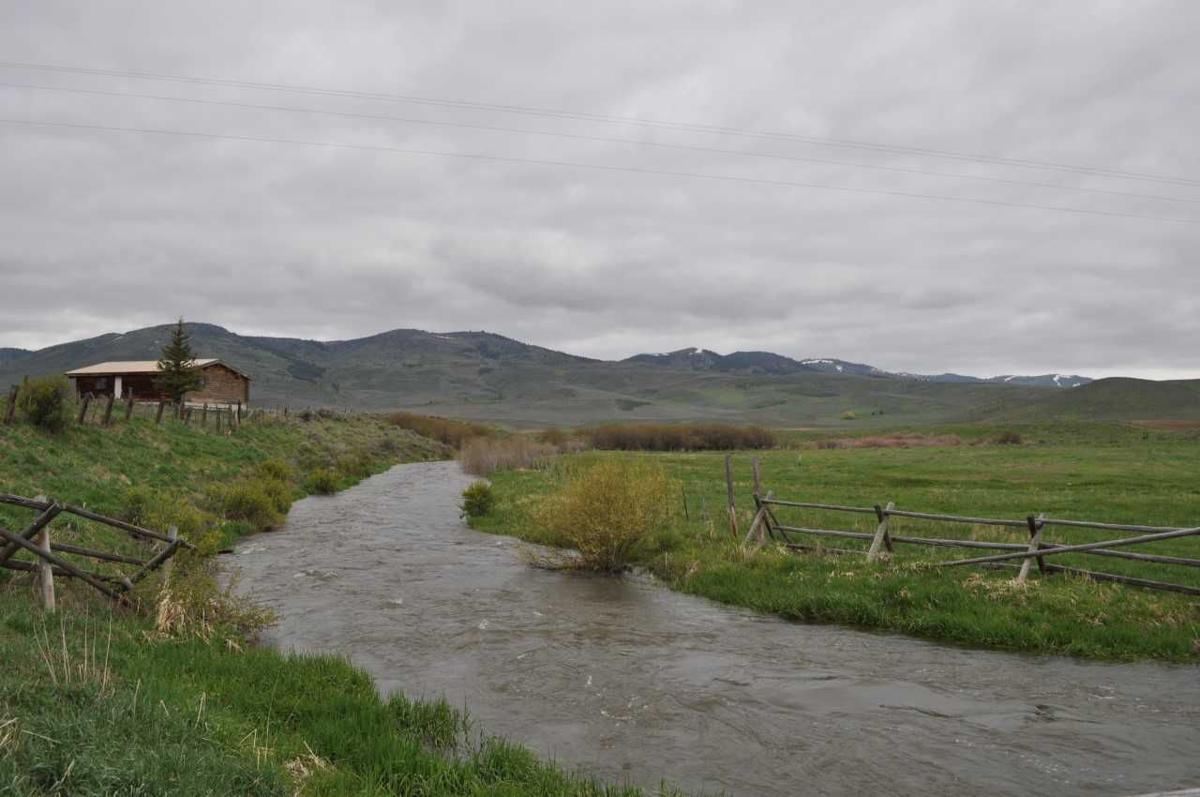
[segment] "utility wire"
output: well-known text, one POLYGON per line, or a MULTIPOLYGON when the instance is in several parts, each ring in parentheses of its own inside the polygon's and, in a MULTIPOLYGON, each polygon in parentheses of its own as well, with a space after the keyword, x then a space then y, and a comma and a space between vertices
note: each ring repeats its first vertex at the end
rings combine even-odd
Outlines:
POLYGON ((141 93, 42 85, 0 82, 0 87, 99 96, 144 99, 211 106, 314 114, 339 117, 496 132, 543 136, 563 139, 622 144, 696 152, 848 167, 943 178, 973 180, 1001 184, 1131 198, 1193 204, 1200 203, 1200 199, 1196 199, 1010 179, 992 176, 976 175, 799 156, 640 140, 631 138, 599 136, 532 129, 330 110, 307 107, 286 106, 141 93))
POLYGON ((834 138, 825 138, 789 133, 580 112, 515 105, 485 103, 410 95, 378 93, 287 84, 178 75, 141 71, 131 71, 0 60, 0 68, 19 69, 242 88, 398 102, 616 124, 627 124, 675 130, 798 142, 803 143, 923 156, 1008 166, 1065 171, 1128 180, 1134 180, 1200 187, 1199 179, 1118 170, 1084 165, 997 156, 834 138))
POLYGON ((726 182, 824 190, 861 194, 959 202, 991 206, 1032 209, 1098 216, 1126 218, 1185 224, 1200 224, 1200 218, 1170 217, 996 200, 880 189, 875 189, 770 179, 579 162, 405 148, 389 146, 356 144, 165 129, 129 127, 5 118, 0 118, 0 124, 113 132, 119 132, 278 144, 439 157, 601 171, 690 178, 726 182))

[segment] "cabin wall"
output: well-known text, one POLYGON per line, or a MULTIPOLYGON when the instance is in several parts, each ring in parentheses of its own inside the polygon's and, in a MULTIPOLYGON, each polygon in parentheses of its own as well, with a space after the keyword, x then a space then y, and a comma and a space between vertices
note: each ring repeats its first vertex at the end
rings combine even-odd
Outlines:
MULTIPOLYGON (((77 394, 81 396, 88 394, 99 397, 114 395, 119 380, 121 393, 117 398, 126 398, 131 395, 138 401, 156 401, 168 399, 167 395, 157 387, 155 375, 140 373, 99 376, 86 376, 72 377, 77 394)), ((216 364, 202 369, 204 384, 200 389, 186 394, 185 401, 193 403, 206 403, 233 404, 241 402, 244 407, 249 405, 249 380, 223 365, 216 364)))
POLYGON ((249 380, 222 364, 215 364, 202 369, 204 384, 199 390, 188 393, 185 397, 186 401, 197 403, 205 402, 234 404, 240 401, 244 406, 249 404, 249 380))

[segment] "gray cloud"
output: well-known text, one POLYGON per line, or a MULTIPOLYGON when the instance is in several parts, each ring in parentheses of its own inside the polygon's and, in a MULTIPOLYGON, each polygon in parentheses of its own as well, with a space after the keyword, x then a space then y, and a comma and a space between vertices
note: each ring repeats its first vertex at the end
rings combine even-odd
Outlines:
MULTIPOLYGON (((1053 184, 1055 189, 817 163, 340 116, 0 87, 0 117, 357 145, 360 149, 0 124, 0 345, 35 346, 187 316, 250 333, 342 338, 393 328, 486 329, 581 354, 606 358, 687 346, 768 349, 796 356, 837 356, 912 371, 1121 373, 1159 377, 1200 375, 1200 224, 698 178, 387 152, 378 147, 594 164, 1200 220, 1200 184, 1173 184, 885 151, 419 104, 0 67, 0 83, 139 93, 628 139, 1053 184), (1070 187, 1174 197, 1186 202, 1070 191, 1070 187)), ((506 3, 75 3, 13 2, 0 7, 0 52, 18 61, 316 86, 767 131, 1200 179, 1196 139, 1200 62, 1191 37, 1200 24, 1200 7, 1186 0, 995 4, 848 2, 725 4, 658 2, 587 4, 506 3)))

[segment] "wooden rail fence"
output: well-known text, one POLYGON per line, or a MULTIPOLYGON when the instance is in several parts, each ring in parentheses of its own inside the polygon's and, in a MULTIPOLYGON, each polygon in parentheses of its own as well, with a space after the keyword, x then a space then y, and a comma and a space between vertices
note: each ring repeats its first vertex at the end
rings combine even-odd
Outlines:
MULTIPOLYGON (((743 542, 761 544, 769 538, 792 550, 814 550, 817 546, 800 541, 806 537, 856 540, 868 544, 865 550, 818 546, 829 553, 864 554, 869 561, 877 561, 895 551, 897 545, 991 550, 999 553, 930 562, 933 567, 943 568, 973 565, 989 567, 1018 567, 1017 581, 1025 582, 1035 562, 1040 574, 1068 573, 1100 581, 1116 582, 1145 588, 1200 595, 1198 586, 1063 565, 1046 560, 1063 555, 1083 555, 1183 568, 1200 568, 1200 558, 1117 549, 1200 535, 1200 527, 1167 527, 1052 518, 1044 514, 1031 514, 1022 519, 984 517, 903 510, 890 503, 859 506, 782 499, 762 490, 758 459, 753 460, 755 514, 743 542), (897 517, 929 522, 1001 528, 1022 529, 1028 533, 1028 541, 1023 543, 896 534, 892 526, 897 517), (776 507, 871 516, 875 526, 874 531, 790 525, 779 522, 776 507), (1085 543, 1050 542, 1043 536, 1053 528, 1085 529, 1136 534, 1085 543)), ((730 486, 730 514, 733 518, 733 500, 730 486)), ((737 526, 731 523, 732 532, 737 535, 737 526)), ((732 486, 732 476, 727 474, 727 483, 732 486)))
POLYGON ((124 601, 137 583, 164 565, 182 548, 195 547, 178 535, 174 525, 163 533, 41 496, 30 498, 0 493, 0 503, 33 510, 39 514, 23 529, 17 533, 0 526, 0 568, 35 573, 38 578, 42 600, 47 609, 55 608, 54 578, 59 577, 79 579, 113 600, 124 601), (98 550, 51 540, 50 523, 61 514, 67 514, 102 524, 121 531, 153 548, 147 557, 141 558, 124 553, 98 550), (136 569, 128 573, 119 571, 105 573, 85 569, 59 554, 63 554, 116 564, 133 565, 136 569), (33 555, 32 561, 15 559, 15 555, 22 550, 33 555))

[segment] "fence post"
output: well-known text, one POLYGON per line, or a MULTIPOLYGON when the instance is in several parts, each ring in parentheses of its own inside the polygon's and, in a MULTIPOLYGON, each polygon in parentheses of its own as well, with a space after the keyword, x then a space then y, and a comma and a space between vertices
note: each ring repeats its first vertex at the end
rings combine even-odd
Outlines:
POLYGON ((204 403, 202 408, 201 419, 201 428, 207 428, 208 408, 208 404, 204 403))
POLYGON ((890 511, 894 508, 894 502, 888 501, 886 508, 882 508, 877 503, 874 507, 878 522, 877 528, 868 553, 868 561, 875 561, 879 559, 881 546, 885 546, 890 553, 894 550, 889 530, 890 511))
MULTIPOLYGON (((42 602, 46 611, 54 612, 56 608, 56 603, 53 571, 51 563, 44 558, 38 558, 38 578, 42 602)), ((45 554, 51 554, 51 541, 49 524, 39 531, 37 539, 38 548, 45 554)))
POLYGON ((126 400, 125 417, 125 421, 128 422, 131 418, 134 406, 134 398, 131 390, 126 400))
POLYGON ((215 429, 217 433, 220 433, 222 429, 222 419, 223 413, 220 409, 216 409, 214 413, 215 415, 215 429))
POLYGON ((732 464, 732 454, 726 454, 725 461, 725 472, 727 487, 727 509, 729 522, 732 535, 736 539, 738 534, 732 464))
POLYGON ((103 426, 108 426, 111 422, 111 418, 115 397, 110 393, 107 398, 103 421, 103 426))
MULTIPOLYGON (((173 568, 173 556, 162 565, 163 577, 163 584, 166 585, 170 580, 173 568)), ((174 545, 178 537, 178 530, 176 525, 169 525, 167 535, 170 540, 169 545, 174 545)))
POLYGON ((81 401, 80 408, 77 419, 77 424, 81 425, 85 424, 87 411, 92 397, 90 393, 83 395, 81 401))
POLYGON ((19 389, 18 385, 13 385, 10 389, 5 414, 5 424, 11 424, 14 420, 19 389))
POLYGON ((161 425, 163 415, 166 404, 166 400, 160 399, 157 410, 155 421, 156 425, 161 425))
MULTIPOLYGON (((1044 525, 1045 513, 1036 516, 1027 516, 1027 524, 1031 535, 1028 551, 1032 552, 1039 549, 1044 525)), ((1032 558, 1025 558, 1021 565, 1020 571, 1016 579, 1017 583, 1024 583, 1028 577, 1033 560, 1032 558)), ((1044 558, 1036 557, 1040 573, 1046 573, 1044 558)))
POLYGON ((242 403, 239 399, 236 404, 236 413, 235 418, 237 427, 240 427, 242 419, 242 403))

